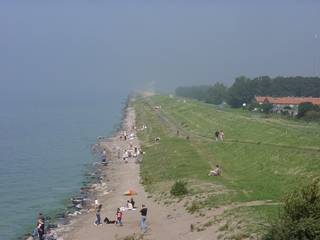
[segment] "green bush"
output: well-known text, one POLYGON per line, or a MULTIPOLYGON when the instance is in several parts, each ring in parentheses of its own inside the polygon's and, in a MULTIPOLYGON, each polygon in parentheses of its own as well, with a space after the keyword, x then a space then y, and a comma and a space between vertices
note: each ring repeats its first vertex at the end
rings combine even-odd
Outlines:
POLYGON ((320 111, 319 106, 315 105, 313 105, 313 104, 309 102, 307 102, 299 104, 298 109, 298 113, 297 117, 300 118, 304 117, 305 116, 307 112, 312 111, 320 112, 318 111, 320 111))
POLYGON ((265 240, 307 240, 320 239, 320 187, 318 180, 300 189, 295 191, 284 198, 284 205, 281 213, 279 218, 276 222, 272 223, 267 233, 264 237, 265 240))
POLYGON ((314 110, 306 112, 303 118, 304 120, 309 121, 320 121, 320 112, 316 111, 312 111, 314 110))
POLYGON ((186 195, 188 192, 188 190, 186 186, 187 184, 186 182, 178 180, 178 181, 175 182, 171 188, 170 193, 175 196, 179 196, 186 195))

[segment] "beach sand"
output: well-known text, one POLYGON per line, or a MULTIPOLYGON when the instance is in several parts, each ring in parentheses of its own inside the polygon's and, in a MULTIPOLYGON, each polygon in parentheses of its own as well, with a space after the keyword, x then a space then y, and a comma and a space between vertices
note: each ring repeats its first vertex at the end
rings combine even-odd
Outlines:
POLYGON ((123 239, 134 234, 139 237, 141 233, 139 226, 141 205, 145 204, 148 209, 147 222, 148 228, 147 232, 143 235, 143 239, 169 240, 174 239, 216 239, 215 232, 215 225, 203 231, 191 231, 190 225, 202 221, 198 217, 187 213, 182 204, 166 206, 155 202, 145 191, 143 186, 140 182, 139 173, 139 164, 134 157, 129 159, 127 164, 122 158, 122 154, 125 149, 130 149, 130 143, 134 146, 139 146, 139 140, 136 138, 124 141, 120 139, 120 135, 123 131, 136 134, 135 130, 132 130, 132 126, 135 126, 135 113, 133 108, 127 107, 125 117, 123 123, 122 130, 112 138, 100 142, 100 146, 108 150, 110 160, 108 165, 105 169, 107 177, 105 186, 107 186, 108 192, 105 189, 98 192, 98 197, 99 203, 103 204, 101 215, 102 222, 106 216, 111 220, 115 220, 116 208, 126 206, 126 202, 132 197, 122 194, 130 189, 134 190, 138 194, 133 196, 137 210, 128 210, 123 212, 123 226, 118 226, 114 224, 103 224, 99 226, 94 225, 95 218, 95 212, 91 211, 75 218, 68 227, 68 231, 65 231, 62 236, 64 240, 84 240, 123 239), (118 153, 119 149, 121 151, 120 158, 118 153))

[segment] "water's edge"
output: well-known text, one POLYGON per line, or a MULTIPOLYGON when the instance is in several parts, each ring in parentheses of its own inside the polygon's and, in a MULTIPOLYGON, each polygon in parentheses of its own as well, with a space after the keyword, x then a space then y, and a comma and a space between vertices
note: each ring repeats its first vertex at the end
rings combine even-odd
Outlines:
MULTIPOLYGON (((130 94, 126 99, 123 106, 121 110, 121 118, 118 124, 116 124, 110 134, 106 136, 98 136, 95 144, 91 144, 91 154, 93 157, 94 161, 87 163, 83 165, 83 169, 84 173, 82 177, 83 181, 79 191, 72 194, 66 199, 60 199, 63 204, 63 209, 53 209, 45 216, 46 220, 46 229, 51 228, 49 229, 57 230, 57 232, 63 232, 65 227, 67 227, 75 217, 88 212, 92 206, 92 204, 96 198, 97 191, 94 187, 94 185, 101 183, 101 179, 105 177, 103 172, 105 164, 101 162, 101 154, 103 149, 100 146, 99 142, 100 142, 113 137, 121 131, 123 125, 126 118, 126 114, 131 97, 130 94)), ((28 232, 19 237, 18 236, 18 240, 28 240, 32 239, 32 233, 35 227, 35 225, 28 230, 28 232)), ((109 159, 108 154, 107 156, 107 162, 109 159)))

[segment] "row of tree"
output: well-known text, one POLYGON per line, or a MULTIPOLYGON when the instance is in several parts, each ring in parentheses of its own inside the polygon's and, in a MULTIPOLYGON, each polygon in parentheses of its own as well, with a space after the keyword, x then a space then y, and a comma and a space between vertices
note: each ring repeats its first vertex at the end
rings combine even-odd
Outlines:
POLYGON ((235 79, 235 82, 229 88, 222 83, 217 83, 213 85, 185 87, 178 87, 175 92, 177 96, 193 98, 210 103, 216 104, 220 104, 225 101, 232 107, 241 107, 243 103, 250 104, 255 96, 271 96, 275 97, 294 96, 299 97, 305 96, 320 97, 320 77, 281 77, 271 78, 268 76, 259 77, 252 79, 242 76, 235 79))

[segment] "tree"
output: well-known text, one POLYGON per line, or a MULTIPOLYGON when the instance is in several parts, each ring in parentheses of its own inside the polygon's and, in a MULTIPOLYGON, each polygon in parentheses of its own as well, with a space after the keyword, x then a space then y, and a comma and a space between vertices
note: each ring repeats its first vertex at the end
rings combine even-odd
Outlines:
POLYGON ((208 89, 206 102, 210 103, 217 104, 217 105, 222 103, 222 102, 226 100, 227 94, 227 87, 223 85, 224 84, 217 82, 219 83, 217 83, 208 89))
POLYGON ((315 110, 315 106, 313 104, 309 102, 307 102, 299 104, 298 109, 298 113, 297 117, 300 118, 304 117, 307 112, 310 111, 315 110))
POLYGON ((270 113, 273 107, 273 105, 269 103, 265 103, 261 105, 260 105, 262 110, 263 110, 264 113, 270 113))
POLYGON ((252 98, 254 97, 254 93, 251 91, 250 86, 250 79, 249 79, 244 76, 243 76, 236 78, 236 79, 233 85, 229 88, 228 93, 228 102, 230 106, 235 107, 241 107, 243 103, 247 103, 251 102, 252 98))
POLYGON ((202 86, 198 86, 184 87, 180 87, 176 88, 175 93, 178 96, 192 98, 202 101, 204 101, 207 99, 207 95, 209 87, 204 85, 202 86))
POLYGON ((299 189, 288 195, 284 198, 283 204, 283 208, 279 218, 276 222, 272 223, 267 233, 264 237, 264 240, 286 240, 290 239, 299 240, 320 240, 320 190, 319 181, 315 180, 310 184, 299 189))
POLYGON ((320 112, 318 111, 311 110, 311 111, 306 112, 303 118, 304 120, 309 121, 320 121, 320 112))

